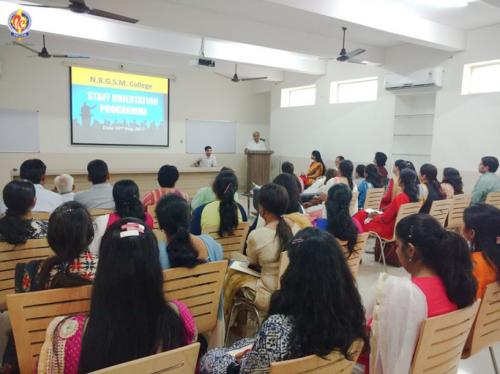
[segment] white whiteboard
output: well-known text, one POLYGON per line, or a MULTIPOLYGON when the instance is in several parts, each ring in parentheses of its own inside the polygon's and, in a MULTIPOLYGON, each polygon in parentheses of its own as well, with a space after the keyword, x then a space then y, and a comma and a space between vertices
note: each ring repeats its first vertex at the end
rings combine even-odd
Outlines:
POLYGON ((35 153, 40 151, 39 142, 38 112, 34 111, 21 110, 5 109, 0 108, 0 152, 20 152, 35 153))
POLYGON ((217 121, 195 120, 186 120, 186 153, 190 153, 199 154, 204 152, 205 146, 210 145, 213 149, 215 154, 226 153, 236 153, 236 123, 229 121, 217 121))

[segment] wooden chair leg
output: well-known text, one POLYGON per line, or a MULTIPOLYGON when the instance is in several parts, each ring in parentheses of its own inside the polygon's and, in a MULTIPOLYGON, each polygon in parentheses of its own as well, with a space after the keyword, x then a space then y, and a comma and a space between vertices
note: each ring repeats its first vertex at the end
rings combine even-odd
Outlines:
POLYGON ((490 354, 492 362, 492 363, 494 367, 495 374, 499 374, 499 372, 495 356, 494 351, 492 346, 490 346, 489 349, 490 354))

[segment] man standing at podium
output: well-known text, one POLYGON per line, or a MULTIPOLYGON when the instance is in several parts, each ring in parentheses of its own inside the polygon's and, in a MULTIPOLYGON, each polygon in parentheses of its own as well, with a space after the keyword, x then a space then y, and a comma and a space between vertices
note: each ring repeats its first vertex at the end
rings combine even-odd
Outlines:
POLYGON ((257 131, 255 131, 252 136, 253 136, 253 140, 250 140, 245 148, 245 154, 249 151, 266 151, 267 149, 266 145, 264 140, 260 138, 260 133, 257 131))

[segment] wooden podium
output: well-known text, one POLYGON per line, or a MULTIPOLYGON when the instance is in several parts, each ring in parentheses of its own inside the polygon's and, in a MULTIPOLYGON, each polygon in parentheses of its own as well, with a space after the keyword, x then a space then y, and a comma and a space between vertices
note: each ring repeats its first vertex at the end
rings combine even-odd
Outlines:
POLYGON ((252 182, 258 185, 262 185, 270 182, 270 157, 273 153, 273 151, 265 150, 267 151, 247 151, 247 191, 251 191, 252 187, 252 182))

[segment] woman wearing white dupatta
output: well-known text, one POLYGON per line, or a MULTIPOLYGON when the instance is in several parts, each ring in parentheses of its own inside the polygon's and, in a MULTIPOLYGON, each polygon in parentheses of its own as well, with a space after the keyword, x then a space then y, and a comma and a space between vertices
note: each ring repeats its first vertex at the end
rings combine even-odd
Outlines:
MULTIPOLYGON (((411 278, 398 277, 382 274, 378 282, 373 305, 368 311, 368 325, 371 329, 370 374, 407 374, 410 370, 412 361, 422 322, 427 318, 445 314, 469 306, 475 301, 476 282, 472 274, 472 265, 467 244, 459 234, 445 230, 432 216, 425 214, 415 214, 401 220, 396 227, 397 254, 399 260, 411 278)), ((360 361, 367 364, 366 353, 360 361)))

